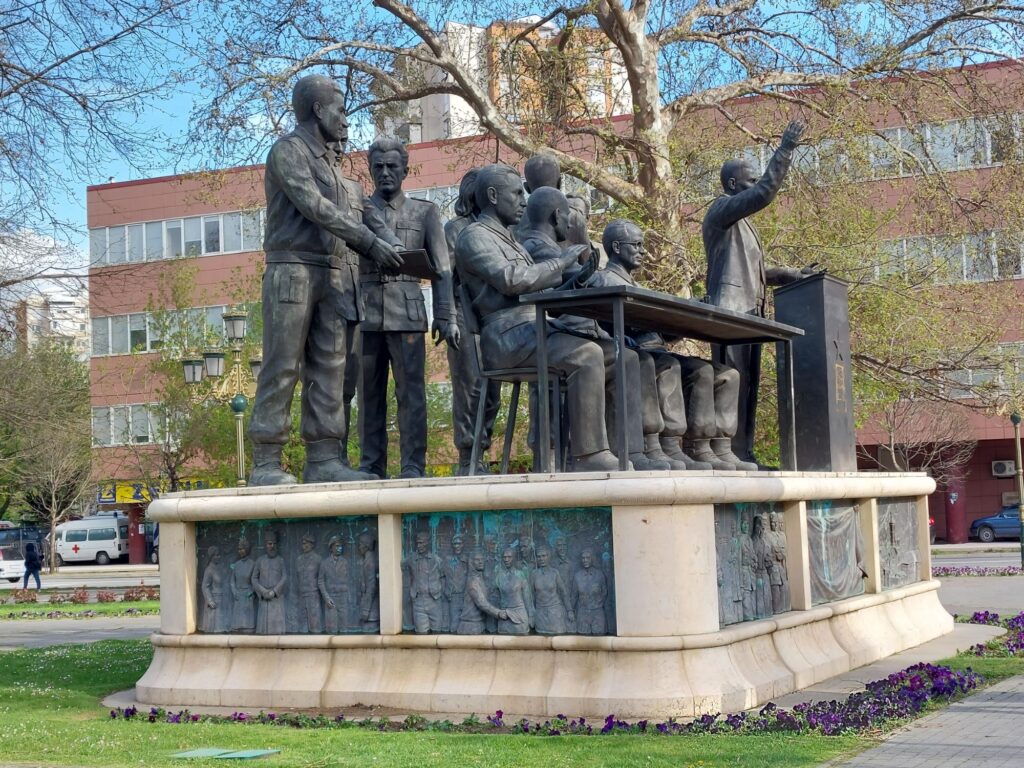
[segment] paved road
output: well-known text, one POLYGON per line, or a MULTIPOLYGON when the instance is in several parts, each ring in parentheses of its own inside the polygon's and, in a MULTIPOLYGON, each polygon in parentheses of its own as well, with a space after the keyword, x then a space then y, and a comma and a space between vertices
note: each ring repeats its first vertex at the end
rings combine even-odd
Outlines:
POLYGON ((913 768, 937 766, 948 768, 1016 768, 1021 765, 1024 750, 1024 676, 1018 676, 1002 682, 930 716, 921 719, 894 735, 879 746, 866 751, 842 765, 848 768, 913 768))
POLYGON ((65 643, 81 643, 112 639, 126 639, 147 637, 159 628, 159 616, 142 616, 138 617, 103 617, 84 619, 41 619, 0 621, 0 651, 24 647, 43 647, 65 643))
MULTIPOLYGON (((147 586, 159 586, 159 572, 155 566, 127 566, 123 565, 97 566, 63 566, 55 576, 44 572, 41 577, 43 588, 71 589, 82 586, 94 589, 121 588, 137 586, 141 583, 147 586)), ((21 588, 21 581, 11 583, 5 580, 0 580, 0 592, 21 588)))

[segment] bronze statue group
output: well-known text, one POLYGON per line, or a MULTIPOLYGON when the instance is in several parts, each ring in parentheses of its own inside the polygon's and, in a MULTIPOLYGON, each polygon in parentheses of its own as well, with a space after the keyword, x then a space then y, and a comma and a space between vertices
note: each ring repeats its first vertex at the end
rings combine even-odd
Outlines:
MULTIPOLYGON (((633 274, 645 256, 643 229, 621 218, 606 225, 600 242, 608 262, 592 274, 596 250, 587 232, 588 202, 562 194, 558 163, 550 154, 533 157, 524 165, 525 186, 518 170, 498 163, 469 171, 461 181, 455 218, 443 225, 436 204, 407 197, 401 188, 408 171, 408 154, 402 142, 387 138, 375 141, 366 155, 375 191, 367 198, 358 184, 342 177, 338 162, 348 137, 341 90, 329 77, 303 76, 292 91, 296 128, 273 145, 266 163, 266 268, 262 291, 264 355, 249 433, 255 447, 251 485, 293 484, 297 479, 281 467, 281 452, 289 430, 289 406, 296 384, 301 381, 301 435, 308 451, 303 483, 384 478, 387 472, 387 381, 394 377, 401 461, 399 478, 424 477, 426 466, 425 334, 429 325, 419 277, 404 261, 423 257, 431 275, 433 312, 429 329, 436 343, 446 342, 451 375, 454 439, 459 457, 458 475, 470 474, 474 440, 474 417, 480 397, 487 398, 481 448, 488 448, 500 397, 499 384, 482 381, 479 371, 537 366, 536 308, 520 302, 521 295, 556 288, 574 278, 585 286, 636 285, 633 274), (347 454, 351 401, 358 394, 360 467, 350 467, 347 454)), ((673 352, 661 334, 630 331, 625 361, 628 465, 636 470, 759 469, 752 451, 761 354, 759 345, 714 346, 712 361, 673 352)), ((771 203, 781 186, 804 127, 796 121, 788 127, 763 176, 743 161, 726 162, 721 173, 723 192, 709 207, 703 225, 709 302, 723 308, 764 316, 767 286, 800 280, 801 270, 765 267, 759 236, 747 217, 771 203)), ((618 471, 611 437, 615 343, 596 321, 564 314, 548 321, 546 343, 548 364, 565 381, 570 467, 576 471, 618 471)))

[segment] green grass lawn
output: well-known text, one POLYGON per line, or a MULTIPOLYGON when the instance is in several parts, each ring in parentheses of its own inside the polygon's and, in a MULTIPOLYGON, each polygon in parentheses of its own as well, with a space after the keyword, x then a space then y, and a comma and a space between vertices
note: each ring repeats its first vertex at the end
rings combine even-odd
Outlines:
POLYGON ((871 738, 854 736, 832 737, 805 735, 692 736, 624 735, 601 737, 549 737, 452 734, 433 732, 382 733, 360 728, 300 730, 268 725, 187 724, 112 721, 98 700, 107 693, 132 687, 148 665, 152 651, 146 641, 107 641, 99 643, 13 651, 0 654, 0 761, 59 766, 146 766, 223 765, 223 761, 205 760, 185 761, 169 759, 173 752, 204 747, 281 749, 281 753, 258 763, 275 766, 437 766, 540 767, 645 766, 759 768, 813 766, 871 745, 871 738))
POLYGON ((935 663, 956 670, 963 670, 970 668, 984 677, 986 686, 1010 677, 1024 674, 1024 658, 1008 657, 1004 658, 996 657, 983 658, 970 656, 957 656, 941 660, 935 663))
POLYGON ((57 611, 68 614, 79 614, 90 611, 97 616, 114 616, 127 615, 129 609, 134 609, 142 614, 153 615, 159 614, 160 600, 148 600, 146 601, 76 604, 72 603, 53 604, 47 603, 32 603, 8 604, 0 605, 0 620, 39 617, 43 618, 50 612, 57 611), (26 617, 21 614, 32 614, 26 617))

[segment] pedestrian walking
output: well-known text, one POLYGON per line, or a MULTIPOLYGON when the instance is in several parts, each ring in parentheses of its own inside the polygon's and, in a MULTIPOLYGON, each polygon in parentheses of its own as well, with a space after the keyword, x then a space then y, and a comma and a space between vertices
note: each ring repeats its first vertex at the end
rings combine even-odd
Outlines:
POLYGON ((27 589, 28 585, 29 577, 33 576, 35 580, 37 591, 41 589, 40 573, 42 565, 41 559, 34 543, 28 542, 25 548, 25 567, 23 579, 23 589, 27 589))

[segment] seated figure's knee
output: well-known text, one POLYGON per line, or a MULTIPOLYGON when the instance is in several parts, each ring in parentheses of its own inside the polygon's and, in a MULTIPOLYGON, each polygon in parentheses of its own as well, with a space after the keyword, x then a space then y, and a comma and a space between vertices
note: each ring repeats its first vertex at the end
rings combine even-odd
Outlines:
POLYGON ((727 366, 716 364, 714 367, 714 382, 716 387, 731 385, 738 385, 740 376, 738 371, 734 368, 727 366))

